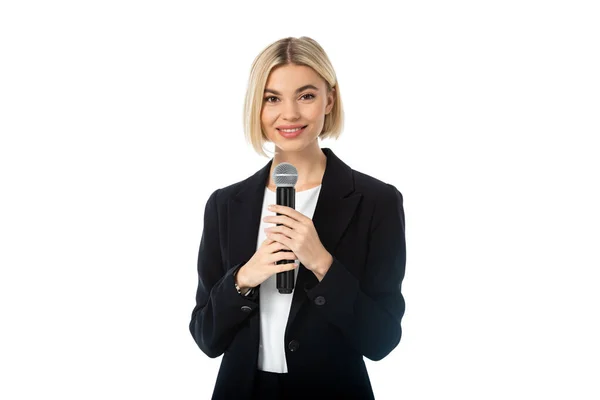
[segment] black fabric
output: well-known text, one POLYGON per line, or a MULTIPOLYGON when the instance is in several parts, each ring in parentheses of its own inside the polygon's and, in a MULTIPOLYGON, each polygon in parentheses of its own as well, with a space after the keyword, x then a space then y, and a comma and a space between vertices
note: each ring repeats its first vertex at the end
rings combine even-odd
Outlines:
MULTIPOLYGON (((374 395, 363 357, 376 361, 383 359, 399 344, 402 334, 401 321, 406 309, 401 287, 405 272, 406 254, 403 196, 394 186, 352 169, 327 148, 321 148, 328 160, 312 221, 324 248, 333 256, 333 262, 321 281, 300 262, 284 337, 284 348, 288 373, 286 382, 290 389, 287 399, 373 399, 374 395)), ((260 334, 260 284, 256 288, 253 298, 245 298, 235 290, 233 272, 252 257, 256 249, 265 189, 273 159, 248 179, 214 191, 209 198, 205 207, 204 226, 198 254, 198 284, 195 307, 192 312, 189 329, 199 348, 211 358, 223 356, 214 387, 213 399, 251 399, 257 379, 264 379, 256 376, 260 334)))
POLYGON ((273 400, 288 399, 291 389, 289 381, 289 377, 287 373, 276 373, 259 370, 257 368, 254 384, 252 399, 255 400, 273 400))

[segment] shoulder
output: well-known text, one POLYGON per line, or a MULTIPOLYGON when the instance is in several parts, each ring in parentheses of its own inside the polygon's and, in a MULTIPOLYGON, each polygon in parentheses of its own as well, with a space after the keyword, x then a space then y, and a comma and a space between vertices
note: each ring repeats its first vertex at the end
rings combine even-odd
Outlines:
POLYGON ((402 202, 403 198, 402 193, 393 185, 362 172, 352 169, 353 179, 354 179, 355 191, 360 192, 364 197, 377 203, 394 201, 398 199, 402 202))
POLYGON ((355 184, 355 191, 361 193, 370 217, 370 232, 372 233, 380 227, 385 227, 386 232, 395 232, 404 231, 405 217, 404 213, 403 196, 401 192, 392 184, 386 182, 356 170, 352 170, 355 184))
POLYGON ((221 203, 225 201, 229 198, 240 189, 241 181, 233 184, 215 189, 210 196, 210 199, 214 199, 216 202, 221 203))
POLYGON ((250 183, 251 179, 255 178, 255 175, 252 175, 237 182, 218 188, 213 191, 209 197, 209 202, 213 202, 217 204, 221 204, 225 203, 236 194, 241 191, 246 184, 250 183))

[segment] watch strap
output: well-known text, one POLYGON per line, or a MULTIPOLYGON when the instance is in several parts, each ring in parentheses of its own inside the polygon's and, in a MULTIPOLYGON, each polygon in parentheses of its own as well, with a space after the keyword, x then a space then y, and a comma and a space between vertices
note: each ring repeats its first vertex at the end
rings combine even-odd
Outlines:
POLYGON ((235 280, 237 273, 241 267, 235 271, 233 275, 234 279, 234 284, 236 289, 239 294, 245 297, 247 297, 251 295, 253 293, 254 289, 255 288, 251 288, 244 293, 241 292, 240 288, 235 280))

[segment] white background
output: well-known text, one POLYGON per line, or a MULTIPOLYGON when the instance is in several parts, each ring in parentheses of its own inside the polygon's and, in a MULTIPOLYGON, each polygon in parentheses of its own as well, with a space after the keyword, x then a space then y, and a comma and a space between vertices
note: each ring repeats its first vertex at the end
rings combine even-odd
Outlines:
POLYGON ((2 399, 209 399, 222 357, 210 359, 197 347, 188 329, 197 283, 196 263, 206 201, 212 191, 248 177, 269 161, 255 154, 243 137, 242 108, 251 61, 264 47, 282 37, 307 35, 325 48, 336 70, 346 112, 345 129, 339 141, 321 141, 351 167, 398 187, 405 199, 407 262, 403 291, 406 301, 402 341, 390 355, 376 363, 365 358, 377 399, 600 399, 599 207, 600 16, 593 1, 534 1, 304 2, 254 1, 207 6, 198 1, 4 1, 0 6, 0 233, 0 358, 2 399))

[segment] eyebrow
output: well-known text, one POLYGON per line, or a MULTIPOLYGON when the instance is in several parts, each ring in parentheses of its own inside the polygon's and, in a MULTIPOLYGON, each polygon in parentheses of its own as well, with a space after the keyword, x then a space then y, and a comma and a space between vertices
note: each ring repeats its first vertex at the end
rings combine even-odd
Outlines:
MULTIPOLYGON (((296 94, 303 91, 307 89, 312 89, 318 91, 318 88, 311 84, 309 84, 298 88, 295 92, 296 94)), ((277 91, 270 89, 265 89, 265 93, 268 92, 270 92, 277 95, 281 95, 281 93, 277 91)))

